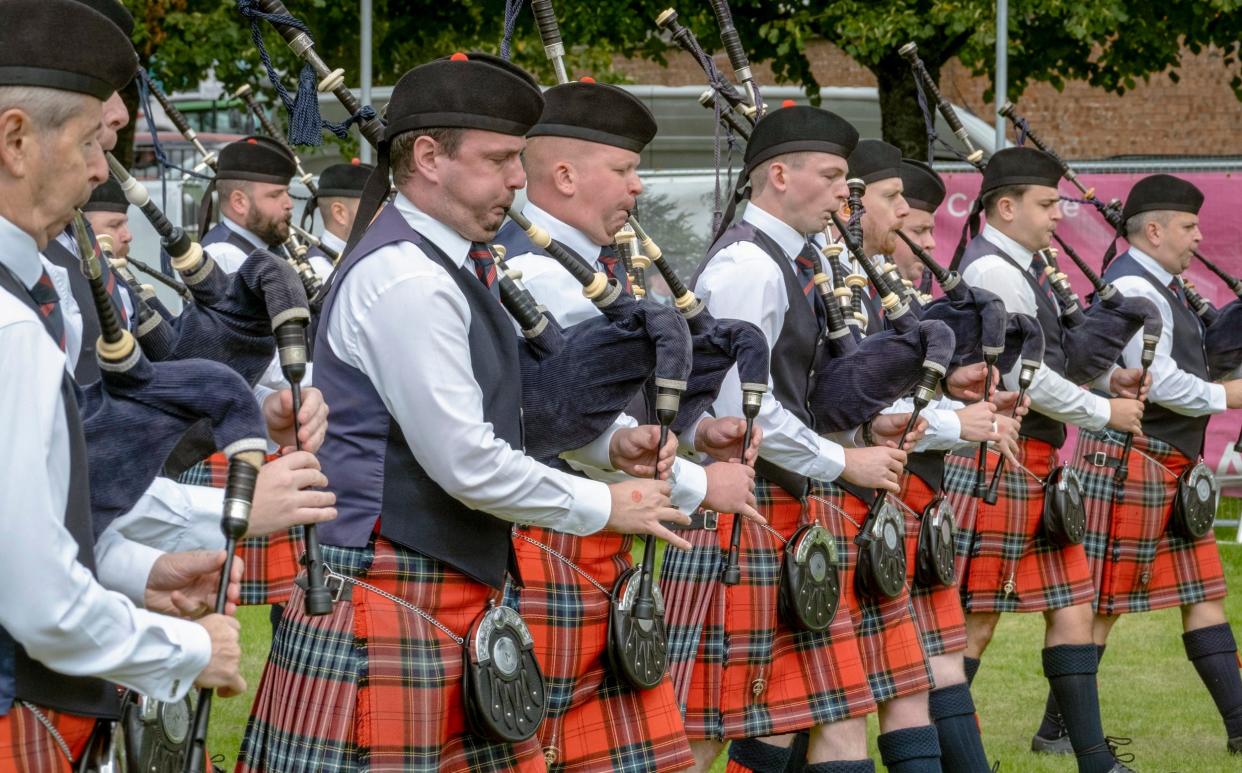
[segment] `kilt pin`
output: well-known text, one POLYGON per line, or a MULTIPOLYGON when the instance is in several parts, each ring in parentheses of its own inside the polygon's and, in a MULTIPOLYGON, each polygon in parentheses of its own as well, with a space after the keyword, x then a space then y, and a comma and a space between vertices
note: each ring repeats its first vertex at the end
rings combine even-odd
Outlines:
POLYGON ((920 641, 921 635, 914 618, 908 585, 895 598, 859 594, 855 579, 859 547, 853 542, 866 518, 868 506, 864 501, 835 485, 811 481, 811 501, 819 500, 825 508, 825 516, 837 538, 838 555, 843 557, 842 586, 842 608, 850 613, 869 686, 877 703, 929 690, 933 687, 930 666, 920 641))
MULTIPOLYGON (((827 631, 818 633, 791 628, 779 617, 778 602, 783 544, 767 528, 748 520, 743 523, 739 559, 741 582, 728 587, 719 581, 729 547, 733 515, 721 514, 718 529, 681 532, 692 545, 691 550, 667 549, 659 581, 665 598, 669 641, 669 668, 689 739, 718 741, 784 734, 871 713, 876 708, 853 629, 853 617, 843 601, 827 631)), ((836 534, 840 526, 826 516, 825 507, 811 499, 805 505, 762 477, 756 485, 757 508, 773 530, 786 540, 811 517, 836 534)))
POLYGON ((964 613, 957 585, 925 587, 914 580, 922 512, 938 495, 919 476, 905 472, 902 481, 902 490, 899 497, 906 506, 905 514, 907 570, 907 580, 913 612, 924 652, 928 658, 964 650, 967 644, 964 613))
MULTIPOLYGON (((1050 542, 1042 532, 1043 489, 1040 481, 1057 465, 1057 450, 1044 441, 1024 437, 1019 440, 1017 459, 1026 471, 1008 463, 1002 475, 997 502, 991 505, 974 498, 975 464, 973 458, 951 455, 947 457, 945 487, 962 521, 956 542, 959 562, 959 587, 965 612, 1039 612, 1091 602, 1095 595, 1085 551, 1082 545, 1059 547, 1050 542)), ((988 471, 990 476, 998 456, 989 452, 988 471)))
POLYGON ((1083 480, 1088 526, 1085 548, 1097 591, 1097 612, 1107 616, 1154 610, 1225 598, 1227 586, 1213 530, 1198 539, 1188 539, 1169 527, 1177 488, 1177 477, 1195 462, 1167 443, 1150 436, 1134 437, 1122 499, 1115 499, 1114 473, 1121 454, 1123 435, 1107 430, 1103 432, 1080 432, 1075 462, 1083 480))
MULTIPOLYGON (((262 676, 239 758, 237 771, 444 771, 544 771, 544 757, 535 738, 516 744, 493 743, 471 733, 467 727, 463 687, 464 652, 462 644, 404 605, 356 585, 336 603, 330 616, 310 617, 303 612, 302 588, 295 586, 273 640, 272 650, 262 676)), ((323 545, 324 560, 334 572, 363 581, 424 610, 460 638, 499 593, 440 562, 376 537, 365 549, 323 545)))
POLYGON ((514 543, 523 585, 520 589, 510 587, 509 598, 530 629, 535 643, 535 654, 545 677, 548 713, 537 734, 549 771, 669 771, 686 769, 694 764, 670 678, 651 690, 635 690, 618 678, 609 666, 607 650, 611 593, 619 576, 632 566, 632 536, 606 532, 580 537, 540 528, 516 528, 514 543), (548 551, 553 550, 578 567, 579 571, 548 551))

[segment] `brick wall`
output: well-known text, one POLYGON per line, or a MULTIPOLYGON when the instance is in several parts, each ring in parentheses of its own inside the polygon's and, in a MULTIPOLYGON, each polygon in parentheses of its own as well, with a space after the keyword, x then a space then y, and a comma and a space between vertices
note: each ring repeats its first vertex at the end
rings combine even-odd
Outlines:
MULTIPOLYGON (((1020 111, 1037 131, 1068 158, 1102 158, 1121 155, 1242 155, 1242 102, 1236 99, 1229 85, 1231 74, 1223 65, 1219 51, 1206 50, 1197 55, 1185 54, 1177 85, 1160 73, 1120 97, 1080 82, 1067 83, 1062 93, 1045 84, 1030 85, 1018 102, 1020 111)), ((825 41, 813 41, 807 49, 816 77, 823 86, 875 86, 874 77, 837 47, 825 41)), ((670 67, 663 68, 651 62, 618 59, 614 65, 635 82, 663 85, 697 85, 704 82, 701 70, 686 53, 669 53, 670 67)), ((947 98, 991 120, 992 105, 983 103, 982 96, 989 83, 985 78, 972 77, 967 69, 955 61, 942 70, 940 87, 947 98)), ((760 83, 774 83, 770 70, 765 64, 753 67, 760 83)), ((724 73, 730 70, 722 52, 715 58, 724 73)))

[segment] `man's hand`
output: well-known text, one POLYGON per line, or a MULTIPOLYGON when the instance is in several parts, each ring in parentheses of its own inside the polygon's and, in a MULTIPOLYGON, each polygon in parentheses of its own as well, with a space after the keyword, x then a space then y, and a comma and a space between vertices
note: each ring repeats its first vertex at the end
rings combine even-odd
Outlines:
POLYGON ((996 417, 998 439, 993 441, 1000 453, 1016 464, 1019 444, 1020 421, 1005 415, 998 415, 996 417))
POLYGON ((1110 417, 1107 426, 1118 431, 1131 433, 1137 436, 1141 436, 1141 421, 1144 409, 1144 404, 1138 400, 1125 398, 1114 398, 1109 400, 1110 406, 1110 417))
POLYGON ((842 476, 846 481, 862 487, 882 489, 896 494, 900 492, 899 478, 907 458, 905 451, 887 447, 845 448, 845 469, 842 476))
POLYGON ((195 685, 201 688, 214 688, 221 697, 231 697, 246 692, 246 683, 240 672, 241 647, 239 638, 240 623, 234 618, 216 614, 211 614, 196 621, 207 630, 211 638, 212 654, 208 664, 195 680, 195 685))
MULTIPOLYGON (((740 417, 706 417, 698 424, 694 440, 694 446, 697 451, 704 453, 719 461, 726 462, 742 460, 741 445, 745 432, 745 419, 740 417)), ((750 446, 746 453, 745 463, 754 466, 762 440, 762 430, 757 426, 753 426, 750 446)))
MULTIPOLYGON (((221 572, 226 556, 224 551, 199 550, 164 554, 152 565, 144 595, 144 604, 147 609, 169 615, 191 617, 200 617, 213 611, 216 604, 221 572)), ((243 572, 243 561, 236 557, 232 564, 227 594, 226 613, 233 614, 240 599, 240 584, 243 572)))
MULTIPOLYGON (((871 422, 871 434, 877 445, 895 448, 902 439, 902 434, 912 414, 908 413, 878 414, 871 422)), ((928 425, 926 419, 920 418, 906 436, 902 451, 911 451, 917 442, 924 434, 928 425)))
POLYGON ((309 452, 299 451, 287 454, 263 465, 258 473, 247 537, 258 537, 284 531, 295 525, 329 521, 336 517, 335 496, 332 492, 316 490, 327 485, 327 479, 322 473, 317 458, 309 452))
POLYGON ((1226 404, 1228 409, 1234 409, 1242 407, 1242 379, 1236 379, 1223 382, 1226 394, 1226 404))
POLYGON ((678 446, 678 441, 674 433, 670 431, 665 446, 658 450, 660 428, 656 425, 645 425, 631 428, 623 428, 615 432, 610 440, 609 458, 614 468, 636 478, 652 478, 657 464, 657 449, 659 453, 658 459, 659 479, 666 480, 670 474, 678 446))
POLYGON ((997 410, 993 403, 980 401, 969 405, 956 411, 960 426, 960 436, 962 440, 974 442, 993 442, 999 439, 994 428, 997 426, 994 420, 997 415, 997 410))
POLYGON ((997 414, 1011 415, 1020 418, 1029 413, 1030 396, 1023 396, 1021 405, 1017 405, 1018 391, 1007 391, 1001 390, 993 392, 988 401, 995 406, 997 414))
POLYGON ((1140 390, 1139 380, 1142 373, 1141 368, 1130 368, 1126 369, 1118 368, 1111 373, 1109 386, 1110 392, 1118 397, 1134 399, 1146 399, 1152 382, 1151 372, 1147 373, 1140 390))
POLYGON ((707 493, 702 503, 703 507, 725 513, 735 513, 759 522, 765 522, 756 509, 757 503, 754 491, 755 487, 755 474, 753 468, 739 463, 717 462, 706 466, 707 484, 707 493))
MULTIPOLYGON (((319 389, 306 387, 301 390, 302 402, 299 415, 300 427, 298 438, 301 442, 301 449, 313 453, 321 447, 326 433, 329 409, 319 389)), ((296 445, 293 432, 292 390, 284 389, 266 397, 262 409, 270 440, 283 447, 296 445)))
MULTIPOLYGON (((988 370, 987 365, 981 362, 970 365, 961 366, 949 372, 944 381, 944 390, 947 395, 962 402, 972 402, 982 399, 988 370)), ((990 383, 994 389, 999 383, 1000 376, 999 370, 993 367, 990 383)))
POLYGON ((632 534, 652 534, 681 549, 690 549, 690 544, 663 525, 665 521, 686 525, 690 523, 690 518, 672 506, 670 498, 671 486, 666 482, 651 480, 633 480, 609 485, 613 505, 605 528, 621 533, 632 534))

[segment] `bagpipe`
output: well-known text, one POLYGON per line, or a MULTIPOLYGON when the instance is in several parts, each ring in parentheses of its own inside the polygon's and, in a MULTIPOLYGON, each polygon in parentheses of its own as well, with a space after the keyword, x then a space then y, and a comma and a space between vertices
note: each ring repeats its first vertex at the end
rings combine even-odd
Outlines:
MULTIPOLYGON (((224 613, 236 541, 245 534, 259 466, 263 463, 266 440, 262 416, 248 386, 237 373, 220 363, 193 359, 151 362, 130 332, 123 329, 102 278, 102 264, 111 241, 103 236, 93 245, 83 215, 75 215, 73 230, 102 331, 96 350, 101 372, 100 380, 80 390, 78 398, 86 439, 95 535, 99 535, 111 521, 131 509, 161 470, 166 459, 187 432, 198 426, 206 426, 213 442, 230 459, 221 525, 226 538, 226 556, 217 591, 216 612, 224 613)), ((160 762, 175 766, 183 752, 185 771, 202 771, 206 764, 207 723, 211 704, 211 690, 201 690, 188 743, 151 744, 147 725, 175 715, 185 704, 127 703, 126 725, 136 754, 159 756, 160 762), (173 714, 143 719, 141 711, 144 706, 155 712, 165 709, 173 714)))
MULTIPOLYGON (((155 83, 140 71, 143 89, 154 96, 183 137, 192 144, 201 157, 191 172, 194 176, 207 177, 206 172, 216 172, 219 156, 204 147, 185 117, 155 83)), ((284 244, 284 259, 295 269, 303 283, 308 297, 312 297, 319 289, 321 283, 306 259, 307 247, 301 243, 291 234, 284 244)), ((214 214, 215 182, 214 177, 209 179, 200 202, 198 233, 202 237, 214 214)), ((124 170, 122 165, 110 161, 110 168, 116 177, 118 168, 124 170)), ((144 205, 134 204, 140 207, 150 220, 152 215, 144 205)), ((153 219, 152 224, 164 239, 164 233, 153 219)), ((127 189, 127 198, 134 202, 127 189)), ((149 205, 154 208, 153 202, 149 205)))
MULTIPOLYGON (((1201 319, 1205 326, 1204 341, 1211 378, 1222 378, 1242 365, 1242 298, 1242 282, 1202 254, 1197 248, 1192 248, 1192 255, 1221 280, 1238 297, 1221 309, 1217 309, 1197 292, 1193 285, 1183 278, 1183 292, 1192 311, 1201 319)), ((1121 201, 1115 199, 1106 203, 1099 199, 1094 189, 1085 186, 1074 171, 1045 140, 1032 130, 1027 120, 1018 113, 1013 103, 1007 102, 1000 111, 1014 126, 1021 140, 1030 142, 1038 148, 1053 157, 1061 168, 1063 176, 1079 191, 1085 202, 1092 205, 1119 236, 1124 235, 1121 201)), ((1115 250, 1115 239, 1104 259, 1104 269, 1108 265, 1115 250)), ((1237 445, 1242 446, 1242 432, 1237 445)))

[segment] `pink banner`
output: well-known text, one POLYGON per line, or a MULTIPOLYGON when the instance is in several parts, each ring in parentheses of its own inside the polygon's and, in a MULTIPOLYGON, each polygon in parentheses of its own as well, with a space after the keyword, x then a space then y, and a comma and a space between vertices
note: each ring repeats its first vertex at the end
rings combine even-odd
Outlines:
MULTIPOLYGON (((1197 186, 1205 193, 1205 202, 1200 214, 1200 223, 1203 236, 1199 251, 1234 276, 1242 275, 1242 258, 1237 247, 1242 243, 1242 219, 1236 215, 1242 205, 1242 175, 1229 172, 1177 173, 1197 186)), ((938 211, 936 221, 937 257, 944 266, 950 261, 966 217, 979 188, 980 174, 963 172, 944 175, 948 191, 946 202, 938 211)), ((1092 205, 1063 201, 1064 219, 1058 227, 1058 234, 1097 270, 1112 236, 1112 229, 1092 205)), ((1213 418, 1209 426, 1204 458, 1220 478, 1229 479, 1228 493, 1242 496, 1242 456, 1232 448, 1242 423, 1242 411, 1233 410, 1213 418)), ((1102 200, 1123 199, 1133 184, 1148 173, 1080 174, 1080 180, 1102 200)), ((1235 296, 1222 282, 1196 260, 1185 275, 1203 296, 1219 306, 1231 301, 1235 296)), ((1062 268, 1070 277, 1076 291, 1084 298, 1090 290, 1089 283, 1068 259, 1062 259, 1062 268)), ((1082 195, 1069 183, 1062 181, 1061 194, 1079 199, 1082 195)), ((1125 241, 1119 240, 1118 253, 1125 250, 1125 241)))

